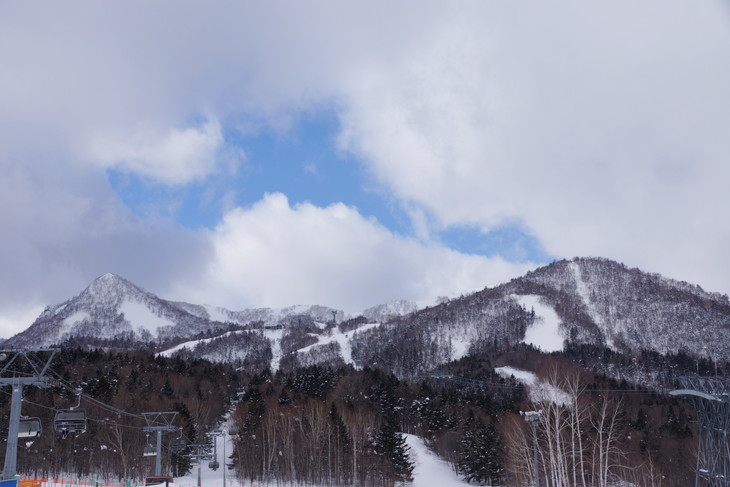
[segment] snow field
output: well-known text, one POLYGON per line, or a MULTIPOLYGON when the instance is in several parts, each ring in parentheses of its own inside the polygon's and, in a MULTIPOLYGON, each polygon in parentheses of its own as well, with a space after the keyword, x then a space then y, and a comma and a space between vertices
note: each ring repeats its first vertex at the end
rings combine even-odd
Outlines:
POLYGON ((160 316, 153 312, 146 304, 131 300, 127 300, 120 306, 119 310, 130 324, 136 332, 144 329, 148 330, 153 336, 157 336, 157 329, 163 327, 174 327, 175 323, 168 319, 160 316))
POLYGON ((534 402, 550 402, 560 405, 567 405, 572 401, 570 395, 564 391, 546 382, 539 380, 533 372, 526 371, 507 366, 494 368, 496 373, 506 378, 512 376, 518 381, 528 386, 528 391, 530 399, 534 402))
POLYGON ((203 343, 207 343, 215 339, 228 336, 234 334, 241 333, 241 331, 230 331, 232 332, 227 332, 219 336, 211 338, 207 338, 185 342, 167 350, 162 351, 158 355, 165 357, 170 357, 176 352, 183 349, 193 350, 196 345, 203 343))
POLYGON ((530 295, 514 295, 514 297, 520 305, 524 306, 527 310, 534 309, 536 316, 536 322, 526 330, 524 343, 532 345, 545 352, 551 352, 563 350, 565 338, 560 329, 561 320, 554 309, 548 305, 544 304, 540 296, 530 295))
POLYGON ((318 336, 318 342, 298 350, 298 353, 305 353, 317 347, 325 345, 334 342, 338 343, 343 361, 347 364, 356 366, 352 358, 351 349, 351 339, 355 333, 371 329, 381 325, 378 323, 370 323, 353 330, 344 333, 340 331, 339 326, 334 328, 331 335, 327 336, 318 336))
MULTIPOLYGON (((356 333, 376 328, 381 325, 378 323, 365 324, 354 330, 343 332, 336 326, 329 335, 317 335, 318 342, 302 348, 296 351, 299 353, 305 353, 322 346, 335 342, 339 345, 340 353, 344 362, 351 365, 356 366, 351 353, 351 341, 356 333)), ((271 371, 277 371, 282 357, 281 340, 286 330, 282 329, 265 329, 262 334, 272 343, 272 350, 271 371)), ((219 337, 188 341, 180 344, 167 350, 160 352, 159 355, 169 357, 179 350, 186 349, 190 350, 194 349, 196 345, 209 342, 219 337)), ((459 358, 465 354, 468 348, 469 342, 462 342, 455 341, 456 358, 459 358)), ((220 336, 225 336, 237 333, 242 333, 242 331, 231 331, 220 336)), ((319 329, 324 329, 328 325, 321 323, 316 323, 319 329)))

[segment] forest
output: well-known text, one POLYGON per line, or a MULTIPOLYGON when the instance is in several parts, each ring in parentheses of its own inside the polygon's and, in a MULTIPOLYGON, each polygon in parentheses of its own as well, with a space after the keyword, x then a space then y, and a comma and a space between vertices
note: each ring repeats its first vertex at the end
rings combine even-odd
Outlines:
MULTIPOLYGON (((661 367, 676 374, 701 364, 684 356, 647 353, 630 358, 603 349, 578 345, 548 356, 523 345, 506 352, 469 356, 414 380, 402 379, 383 369, 317 365, 278 371, 252 373, 199 359, 166 358, 142 351, 108 352, 99 350, 63 349, 51 364, 56 378, 50 388, 25 387, 22 415, 40 418, 45 430, 39 438, 21 440, 18 455, 18 472, 44 477, 68 471, 105 479, 140 479, 151 473, 154 463, 142 453, 155 440, 144 432, 143 412, 157 411, 175 412, 176 433, 165 433, 164 469, 179 477, 190 470, 189 449, 172 449, 172 444, 181 439, 190 444, 206 442, 206 433, 221 428, 222 419, 230 412, 229 433, 234 439, 234 451, 228 456, 225 467, 242 480, 295 484, 383 486, 410 479, 412 469, 402 432, 418 435, 464 479, 478 485, 527 485, 534 482, 533 446, 538 448, 541 486, 606 486, 623 479, 642 486, 685 485, 692 477, 695 436, 691 409, 681 400, 591 371, 591 363, 619 364, 627 360, 638 370, 661 367), (87 432, 65 438, 52 428, 54 412, 74 407, 80 401, 70 384, 81 388, 80 405, 88 415, 87 432), (542 386, 527 388, 513 378, 496 374, 494 368, 505 365, 538 372, 542 386), (522 415, 529 411, 541 411, 534 430, 522 415)), ((10 390, 0 393, 1 435, 7 435, 10 390)), ((714 364, 702 363, 703 372, 711 372, 714 364)))

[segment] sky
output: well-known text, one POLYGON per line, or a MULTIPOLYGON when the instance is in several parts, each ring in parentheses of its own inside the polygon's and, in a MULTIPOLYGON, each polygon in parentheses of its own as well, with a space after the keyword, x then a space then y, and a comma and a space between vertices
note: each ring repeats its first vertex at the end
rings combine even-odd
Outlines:
POLYGON ((557 259, 597 255, 723 293, 730 291, 730 220, 726 216, 730 170, 730 9, 723 1, 515 2, 492 1, 243 2, 238 1, 0 2, 0 337, 24 330, 46 306, 64 302, 105 272, 114 272, 164 298, 239 309, 320 303, 354 313, 376 304, 403 298, 424 304, 497 284, 557 259))

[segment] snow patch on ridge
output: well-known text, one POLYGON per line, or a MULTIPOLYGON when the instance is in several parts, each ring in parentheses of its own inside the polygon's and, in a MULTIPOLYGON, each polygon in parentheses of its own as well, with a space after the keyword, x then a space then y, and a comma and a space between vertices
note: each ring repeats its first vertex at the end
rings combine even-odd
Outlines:
POLYGON ((535 322, 527 329, 525 334, 524 343, 532 345, 545 352, 561 351, 564 347, 564 337, 560 329, 561 320, 553 308, 543 302, 541 296, 531 295, 513 295, 514 299, 528 310, 533 309, 536 316, 535 322))
POLYGON ((77 311, 63 320, 64 327, 70 327, 77 323, 82 322, 91 318, 89 313, 85 311, 77 311))
POLYGON ((162 351, 157 354, 158 356, 169 357, 173 355, 177 352, 183 349, 193 350, 198 344, 207 343, 219 338, 228 336, 234 334, 242 333, 243 331, 239 330, 225 333, 222 335, 210 338, 206 338, 184 342, 169 349, 162 351))
POLYGON ((209 319, 216 321, 222 322, 231 321, 227 311, 223 308, 216 306, 203 305, 205 309, 208 314, 209 319))
POLYGON ((503 377, 508 378, 512 376, 518 381, 528 386, 528 394, 531 401, 535 403, 546 402, 550 402, 562 406, 569 405, 572 401, 570 395, 564 391, 544 381, 538 379, 536 375, 532 372, 514 368, 507 366, 494 368, 495 373, 503 377))
POLYGON ((158 328, 165 327, 174 327, 175 323, 167 318, 159 316, 152 311, 144 304, 136 301, 127 300, 122 303, 119 309, 120 313, 124 314, 126 321, 129 322, 133 330, 137 331, 142 330, 147 330, 155 336, 158 328))
POLYGON ((344 362, 357 368, 357 366, 352 358, 351 339, 355 333, 372 329, 381 325, 378 323, 369 323, 371 324, 366 324, 354 330, 344 333, 340 331, 339 327, 334 328, 330 336, 318 336, 318 342, 302 348, 297 351, 299 353, 305 353, 317 347, 330 344, 330 343, 335 342, 339 345, 340 354, 344 362))
POLYGON ((471 342, 467 340, 460 338, 455 337, 451 337, 451 360, 453 361, 458 360, 466 356, 468 353, 471 342))
POLYGON ((91 319, 91 315, 85 311, 77 311, 63 320, 62 324, 58 333, 59 338, 64 336, 65 334, 70 333, 74 326, 87 320, 91 319))
POLYGON ((537 376, 532 372, 514 368, 509 366, 504 366, 502 367, 498 367, 494 369, 497 374, 503 377, 508 378, 512 376, 518 381, 526 385, 531 386, 537 382, 537 376))
POLYGON ((278 371, 280 363, 282 357, 281 340, 284 333, 284 329, 278 329, 274 330, 265 330, 264 335, 271 343, 272 356, 271 365, 271 371, 274 372, 278 371))
POLYGON ((579 265, 575 261, 571 261, 569 266, 573 274, 576 285, 577 293, 586 307, 587 310, 590 317, 596 325, 603 330, 607 346, 612 349, 616 349, 612 337, 608 332, 608 330, 600 314, 596 310, 591 301, 591 297, 586 284, 582 277, 579 265))

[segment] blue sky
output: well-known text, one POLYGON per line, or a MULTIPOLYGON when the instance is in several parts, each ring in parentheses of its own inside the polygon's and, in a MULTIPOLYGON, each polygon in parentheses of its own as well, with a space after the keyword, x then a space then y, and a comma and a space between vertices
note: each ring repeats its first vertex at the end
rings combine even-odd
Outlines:
POLYGON ((389 228, 402 233, 408 233, 408 222, 387 199, 361 165, 351 157, 336 150, 338 123, 335 113, 328 112, 305 116, 286 131, 263 130, 259 133, 243 136, 233 133, 226 134, 226 141, 244 154, 242 164, 231 174, 213 175, 201 181, 182 186, 170 186, 114 169, 108 171, 111 184, 127 206, 142 218, 170 218, 187 228, 216 227, 225 210, 225 205, 249 206, 262 198, 264 194, 280 192, 286 194, 292 203, 310 202, 321 207, 342 201, 358 208, 363 214, 374 217, 389 228))
MULTIPOLYGON (((340 202, 356 208, 363 216, 373 218, 390 230, 404 236, 416 236, 408 215, 366 170, 357 158, 337 149, 338 121, 335 111, 321 111, 315 114, 305 115, 285 131, 266 130, 246 136, 231 133, 226 135, 226 142, 245 155, 243 164, 231 174, 214 175, 191 184, 170 186, 145 177, 114 169, 107 170, 110 183, 125 205, 142 220, 167 219, 192 230, 203 228, 214 229, 230 206, 251 206, 268 193, 284 193, 291 204, 308 203, 324 207, 340 202)), ((541 263, 549 262, 553 257, 546 254, 535 237, 529 234, 519 222, 507 222, 486 233, 472 225, 457 225, 438 230, 433 237, 447 247, 463 253, 503 257, 510 261, 541 263)))
POLYGON ((193 2, 172 0, 152 3, 17 2, 0 4, 0 221, 0 337, 27 327, 45 306, 69 299, 99 275, 114 271, 164 298, 238 308, 321 303, 351 312, 391 300, 408 299, 424 304, 506 281, 554 259, 588 256, 606 257, 723 293, 730 291, 730 224, 727 220, 730 137, 730 13, 721 0, 690 4, 678 0, 599 4, 567 0, 517 6, 499 1, 446 2, 290 2, 284 8, 259 2, 193 2))

